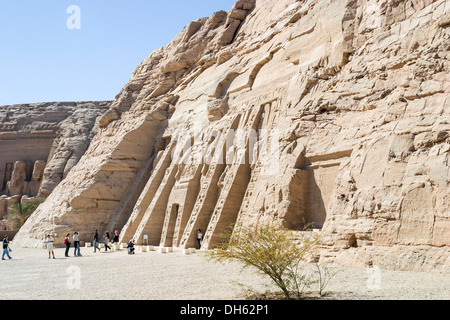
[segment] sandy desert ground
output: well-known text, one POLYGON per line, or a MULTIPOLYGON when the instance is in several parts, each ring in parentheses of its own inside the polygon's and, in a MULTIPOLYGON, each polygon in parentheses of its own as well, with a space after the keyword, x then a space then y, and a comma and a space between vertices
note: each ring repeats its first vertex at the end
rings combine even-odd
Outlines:
MULTIPOLYGON (((134 255, 128 255, 125 249, 119 251, 94 253, 92 248, 81 248, 82 257, 74 257, 71 249, 69 258, 64 258, 64 249, 55 249, 56 259, 48 259, 48 253, 43 249, 13 248, 12 260, 0 261, 2 299, 19 300, 25 299, 30 300, 109 300, 113 299, 130 300, 227 300, 242 299, 244 292, 242 285, 250 287, 257 291, 264 292, 270 283, 250 270, 241 271, 241 266, 235 263, 219 264, 207 260, 203 252, 183 256, 181 251, 176 250, 172 253, 161 254, 157 251, 147 252, 139 252, 134 255)), ((340 300, 355 299, 362 300, 393 299, 450 300, 450 278, 448 274, 432 274, 381 270, 377 275, 373 269, 339 269, 338 273, 331 281, 327 288, 330 293, 327 298, 340 300)))

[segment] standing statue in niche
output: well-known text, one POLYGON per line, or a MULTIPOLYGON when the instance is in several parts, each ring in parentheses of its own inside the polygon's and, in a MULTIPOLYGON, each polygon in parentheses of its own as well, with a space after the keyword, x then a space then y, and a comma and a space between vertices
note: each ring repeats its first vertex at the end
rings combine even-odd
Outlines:
POLYGON ((42 160, 37 160, 34 164, 31 181, 27 182, 26 176, 27 168, 27 163, 24 161, 16 161, 12 169, 11 178, 6 185, 6 192, 7 194, 0 197, 0 218, 11 212, 10 207, 14 204, 23 203, 34 200, 36 195, 37 195, 43 178, 43 174, 46 162, 42 160))
POLYGON ((10 196, 22 195, 26 193, 27 191, 26 170, 26 166, 27 168, 26 162, 22 161, 15 161, 12 173, 11 180, 7 182, 7 194, 10 196))
POLYGON ((28 183, 26 193, 29 195, 33 196, 37 195, 42 181, 43 175, 44 170, 46 165, 46 162, 42 160, 39 160, 34 163, 33 173, 32 174, 31 181, 28 183))

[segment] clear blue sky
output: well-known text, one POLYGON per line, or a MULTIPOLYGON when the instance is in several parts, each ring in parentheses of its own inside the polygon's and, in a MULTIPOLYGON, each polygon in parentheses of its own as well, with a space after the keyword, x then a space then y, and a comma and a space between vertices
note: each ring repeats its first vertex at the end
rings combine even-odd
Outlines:
POLYGON ((191 21, 208 16, 219 10, 229 11, 236 0, 49 0, 0 0, 0 105, 42 102, 65 101, 112 100, 129 79, 136 66, 154 50, 167 44, 191 21), (70 5, 77 5, 80 9, 81 29, 70 30, 67 26, 67 20, 73 15, 66 12, 70 5))

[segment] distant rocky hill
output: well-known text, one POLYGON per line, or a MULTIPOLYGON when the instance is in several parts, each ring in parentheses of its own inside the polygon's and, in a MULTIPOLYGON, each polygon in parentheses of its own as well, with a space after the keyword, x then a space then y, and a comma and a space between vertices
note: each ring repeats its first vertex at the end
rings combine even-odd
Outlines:
POLYGON ((87 149, 98 128, 98 118, 107 111, 112 102, 57 102, 0 106, 0 216, 5 215, 10 204, 20 202, 23 197, 47 197, 56 186, 79 160, 87 149))
POLYGON ((156 50, 137 67, 131 78, 99 121, 99 130, 84 155, 17 234, 15 242, 23 246, 39 246, 45 233, 57 233, 57 241, 62 242, 67 231, 79 230, 83 240, 90 241, 93 228, 103 231, 120 230, 122 241, 148 239, 149 244, 184 248, 194 246, 197 228, 204 232, 203 248, 213 248, 224 230, 234 223, 253 224, 272 222, 299 231, 309 224, 322 234, 324 241, 320 259, 350 266, 378 265, 382 268, 429 271, 448 271, 450 261, 449 160, 450 140, 450 3, 445 0, 408 0, 402 1, 368 0, 319 1, 305 0, 239 0, 232 8, 192 22, 167 46, 156 50))

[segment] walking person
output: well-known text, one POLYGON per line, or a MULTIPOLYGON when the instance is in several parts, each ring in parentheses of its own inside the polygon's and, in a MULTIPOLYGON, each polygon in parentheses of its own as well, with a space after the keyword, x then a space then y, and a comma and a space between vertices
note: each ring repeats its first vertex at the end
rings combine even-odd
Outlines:
POLYGON ((200 228, 199 230, 198 228, 197 232, 197 236, 198 248, 200 250, 202 243, 203 239, 203 235, 200 228))
POLYGON ((3 241, 3 249, 2 260, 6 260, 4 258, 5 254, 9 259, 13 259, 12 258, 9 253, 12 250, 9 247, 9 242, 8 237, 9 236, 5 235, 3 241))
POLYGON ((78 232, 74 232, 73 238, 74 248, 74 256, 82 256, 80 252, 80 247, 79 234, 78 232))
POLYGON ((70 240, 70 233, 67 233, 67 234, 64 241, 65 247, 66 247, 65 252, 65 257, 69 257, 69 255, 68 255, 71 243, 70 240))
POLYGON ((110 236, 109 232, 105 232, 105 239, 104 244, 105 248, 105 252, 108 251, 109 248, 111 251, 111 247, 108 246, 108 244, 110 240, 110 236))
POLYGON ((100 251, 101 251, 99 246, 98 245, 98 230, 96 229, 93 231, 95 232, 93 238, 93 242, 94 252, 95 254, 97 249, 98 249, 100 253, 100 251))
POLYGON ((55 259, 54 250, 54 238, 49 234, 46 239, 45 241, 47 250, 49 254, 49 259, 51 259, 51 255, 53 255, 53 259, 55 259))

